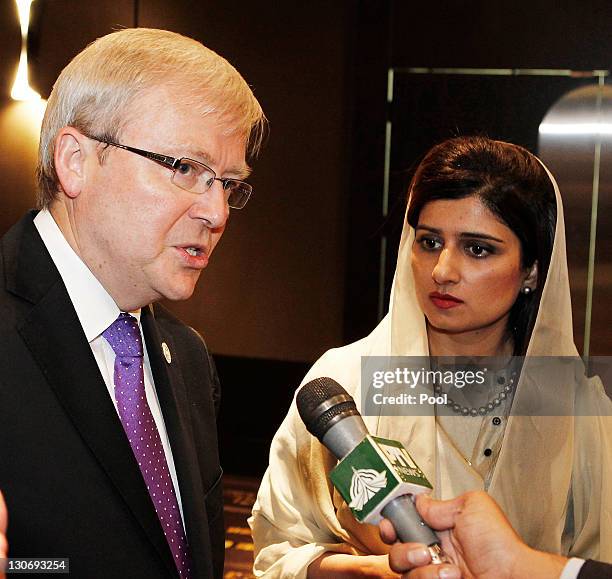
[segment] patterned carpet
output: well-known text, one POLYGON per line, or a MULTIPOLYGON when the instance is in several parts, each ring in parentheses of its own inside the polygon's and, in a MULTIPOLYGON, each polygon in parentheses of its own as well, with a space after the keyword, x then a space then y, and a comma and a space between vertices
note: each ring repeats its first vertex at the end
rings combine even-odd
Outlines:
POLYGON ((224 579, 250 579, 255 577, 252 573, 253 557, 253 545, 248 525, 246 521, 251 512, 259 485, 259 479, 224 475, 224 502, 225 524, 226 530, 224 579))

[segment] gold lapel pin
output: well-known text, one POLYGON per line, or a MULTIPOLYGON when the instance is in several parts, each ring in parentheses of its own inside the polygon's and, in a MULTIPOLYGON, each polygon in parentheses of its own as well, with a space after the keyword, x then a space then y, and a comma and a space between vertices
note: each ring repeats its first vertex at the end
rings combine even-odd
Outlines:
POLYGON ((165 358, 168 364, 170 364, 172 360, 172 358, 170 350, 166 342, 162 342, 161 347, 162 345, 162 350, 165 358))

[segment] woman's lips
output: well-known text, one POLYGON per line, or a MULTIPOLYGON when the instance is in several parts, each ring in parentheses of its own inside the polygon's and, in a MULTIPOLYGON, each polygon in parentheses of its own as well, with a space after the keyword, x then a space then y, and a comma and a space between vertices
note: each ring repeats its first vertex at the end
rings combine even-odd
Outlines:
POLYGON ((433 292, 429 294, 429 298, 435 306, 441 309, 450 309, 458 306, 462 304, 464 301, 450 294, 442 294, 438 292, 433 292))

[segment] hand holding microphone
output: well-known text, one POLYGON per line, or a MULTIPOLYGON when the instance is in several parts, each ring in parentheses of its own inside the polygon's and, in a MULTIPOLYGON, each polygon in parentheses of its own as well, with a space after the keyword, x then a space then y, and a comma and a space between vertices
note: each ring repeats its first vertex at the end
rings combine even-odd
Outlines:
POLYGON ((430 491, 432 487, 400 442, 370 436, 351 396, 336 382, 330 378, 318 378, 304 385, 297 394, 296 402, 299 413, 309 432, 318 439, 341 461, 330 475, 333 483, 343 496, 357 519, 362 522, 377 523, 384 517, 391 521, 401 541, 425 544, 433 563, 439 564, 446 560, 441 550, 439 537, 420 519, 410 495, 430 491))
MULTIPOLYGON (((445 577, 452 579, 559 579, 567 561, 565 557, 532 549, 525 544, 514 530, 500 508, 488 494, 482 491, 472 491, 448 501, 438 501, 425 496, 417 497, 416 504, 418 511, 430 525, 440 531, 444 550, 454 565, 447 567, 445 577)), ((438 572, 439 566, 430 565, 430 556, 423 545, 395 543, 389 554, 389 565, 395 573, 409 573, 410 579, 436 579, 441 576, 438 572)), ((396 534, 387 520, 380 524, 382 539, 389 543, 396 542, 396 534)), ((612 577, 612 567, 595 576, 602 578, 612 577)))

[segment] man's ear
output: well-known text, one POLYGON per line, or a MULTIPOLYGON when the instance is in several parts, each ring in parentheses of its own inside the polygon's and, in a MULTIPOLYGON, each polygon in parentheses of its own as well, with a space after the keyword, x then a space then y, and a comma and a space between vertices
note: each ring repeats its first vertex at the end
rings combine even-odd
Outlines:
MULTIPOLYGON (((55 139, 54 158, 54 165, 62 191, 70 198, 76 198, 83 188, 85 180, 85 161, 87 157, 87 138, 75 128, 67 126, 59 130, 55 139)), ((89 148, 90 154, 93 149, 89 148)))
POLYGON ((539 272, 538 263, 537 259, 530 268, 528 273, 523 283, 523 288, 529 288, 532 292, 537 287, 539 272))

